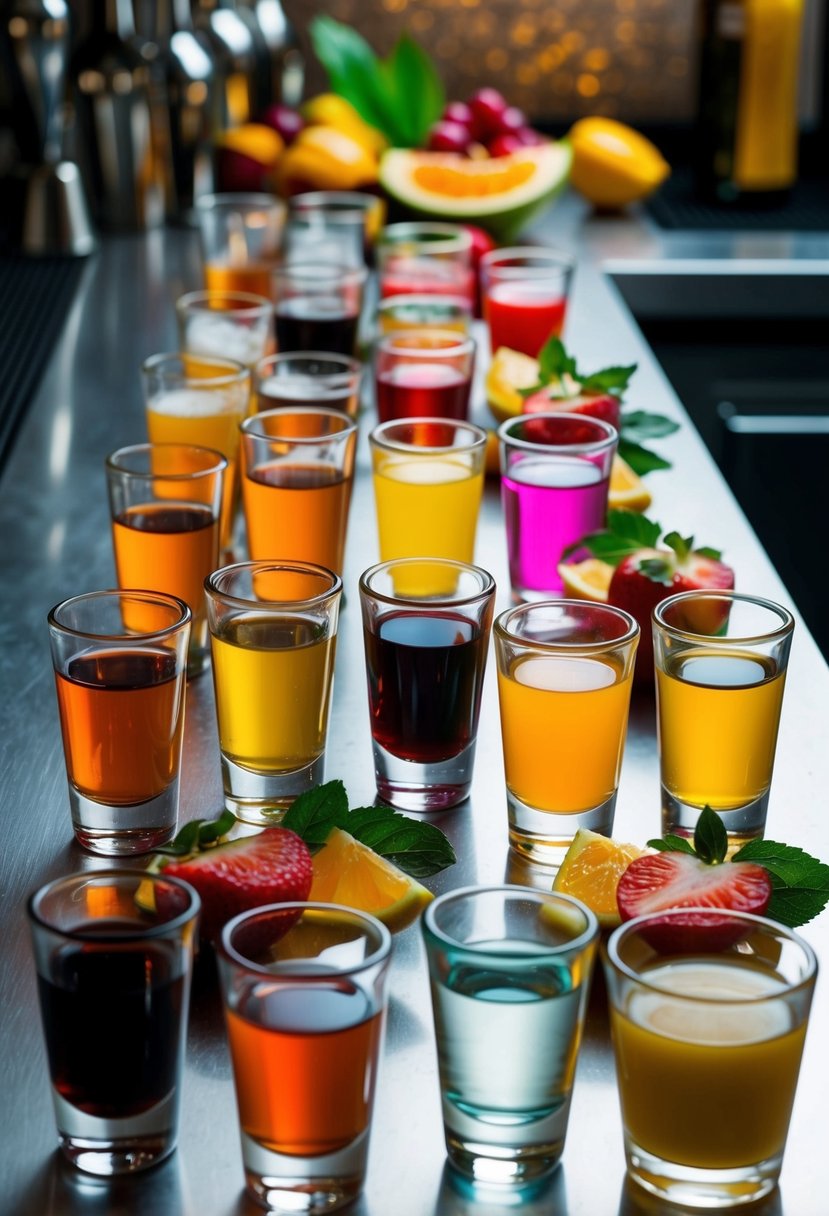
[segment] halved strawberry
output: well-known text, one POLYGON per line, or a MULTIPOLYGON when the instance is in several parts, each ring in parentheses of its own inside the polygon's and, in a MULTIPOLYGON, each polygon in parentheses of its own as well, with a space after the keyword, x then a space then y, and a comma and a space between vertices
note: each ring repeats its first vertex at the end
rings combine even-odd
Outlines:
POLYGON ((226 842, 182 860, 171 859, 164 866, 163 873, 185 880, 197 889, 202 901, 200 935, 207 940, 217 939, 224 924, 239 913, 267 904, 308 899, 313 876, 311 854, 305 842, 291 830, 273 826, 256 835, 226 842))
POLYGON ((742 927, 729 918, 716 916, 716 910, 724 909, 761 915, 767 910, 772 894, 772 882, 767 870, 754 862, 725 862, 710 864, 696 857, 680 852, 659 852, 634 859, 620 878, 617 888, 618 908, 623 921, 678 908, 693 908, 687 914, 655 919, 644 936, 651 946, 660 953, 723 950, 744 935, 742 927))
POLYGON ((560 412, 581 414, 607 422, 619 431, 621 423, 621 404, 618 397, 606 392, 576 392, 572 395, 567 395, 559 383, 544 388, 525 398, 522 407, 522 413, 560 412))

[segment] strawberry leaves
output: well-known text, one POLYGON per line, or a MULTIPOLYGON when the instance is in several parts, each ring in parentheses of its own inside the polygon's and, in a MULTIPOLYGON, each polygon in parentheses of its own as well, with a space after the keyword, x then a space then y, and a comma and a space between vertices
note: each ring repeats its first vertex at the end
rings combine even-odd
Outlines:
MULTIPOLYGON (((765 914, 792 929, 813 920, 829 903, 829 866, 797 847, 763 839, 749 841, 732 856, 731 862, 753 862, 767 871, 772 882, 772 896, 765 914)), ((661 852, 678 852, 689 854, 710 865, 726 863, 728 844, 727 831, 720 816, 707 805, 701 813, 696 825, 693 844, 685 837, 669 834, 662 838, 648 841, 648 846, 661 852)))
POLYGON ((590 534, 565 550, 563 555, 565 559, 578 549, 587 548, 593 556, 616 567, 624 558, 645 549, 655 548, 661 532, 661 525, 639 513, 618 509, 610 509, 607 515, 607 527, 602 531, 590 534))

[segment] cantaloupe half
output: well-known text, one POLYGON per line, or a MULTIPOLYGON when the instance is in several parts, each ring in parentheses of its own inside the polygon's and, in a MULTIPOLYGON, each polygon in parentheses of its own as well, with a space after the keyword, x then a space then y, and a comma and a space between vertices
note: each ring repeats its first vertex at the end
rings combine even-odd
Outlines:
POLYGON ((552 202, 565 186, 570 172, 572 153, 569 143, 563 140, 521 149, 507 156, 475 160, 453 153, 437 153, 403 149, 391 149, 384 153, 380 164, 379 181, 390 196, 418 215, 480 225, 502 243, 513 239, 527 223, 552 202))

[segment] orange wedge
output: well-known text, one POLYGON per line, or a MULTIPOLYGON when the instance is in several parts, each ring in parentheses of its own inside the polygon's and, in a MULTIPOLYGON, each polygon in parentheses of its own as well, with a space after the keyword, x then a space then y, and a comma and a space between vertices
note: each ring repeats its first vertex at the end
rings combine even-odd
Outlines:
POLYGON ((485 472, 487 476, 496 476, 500 474, 500 457, 498 436, 496 430, 487 430, 487 440, 485 452, 485 472))
POLYGON ((323 847, 313 858, 313 880, 308 900, 336 903, 372 914, 385 923, 393 933, 415 921, 423 907, 432 900, 433 895, 413 878, 341 829, 333 829, 323 847))
POLYGON ((597 558, 590 558, 581 562, 569 564, 561 563, 558 567, 558 572, 562 580, 565 597, 603 603, 607 603, 609 586, 615 567, 597 558))
POLYGON ((519 390, 533 387, 539 380, 539 365, 537 360, 507 347, 501 347, 495 352, 486 376, 486 394, 490 409, 496 419, 501 422, 522 412, 523 400, 519 390))
POLYGON ((560 866, 553 884, 554 891, 571 895, 579 899, 594 912, 603 928, 613 928, 621 923, 616 898, 616 889, 620 878, 632 860, 646 851, 632 844, 621 843, 581 827, 577 832, 560 866))
POLYGON ((609 486, 608 506, 613 509, 625 509, 636 512, 644 512, 651 503, 652 497, 644 482, 622 458, 616 455, 613 462, 609 486))

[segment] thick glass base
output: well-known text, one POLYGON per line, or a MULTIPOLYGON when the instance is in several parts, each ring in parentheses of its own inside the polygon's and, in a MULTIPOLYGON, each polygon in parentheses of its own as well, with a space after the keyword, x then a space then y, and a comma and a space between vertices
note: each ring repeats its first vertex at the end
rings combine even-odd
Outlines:
POLYGON ((508 789, 507 793, 510 847, 535 863, 551 866, 559 866, 578 829, 583 828, 608 836, 612 834, 615 811, 616 793, 599 806, 584 811, 571 813, 560 813, 533 808, 522 802, 508 789))
MULTIPOLYGON (((717 810, 727 831, 729 839, 729 852, 733 852, 749 841, 763 837, 765 827, 769 797, 768 790, 760 797, 741 807, 731 810, 717 810)), ((699 817, 703 808, 683 802, 671 793, 663 784, 661 788, 663 834, 669 833, 692 837, 699 817)))
POLYGON ((531 1185, 546 1177, 557 1167, 563 1151, 569 1112, 569 1100, 563 1100, 559 1106, 545 1117, 529 1121, 518 1115, 509 1120, 502 1112, 493 1113, 489 1118, 476 1117, 445 1098, 443 1105, 445 1139, 448 1157, 453 1167, 466 1178, 488 1186, 520 1186, 531 1185))
POLYGON ((83 794, 70 783, 69 788, 69 800, 75 837, 83 847, 96 854, 104 856, 127 856, 147 853, 170 840, 175 833, 179 799, 179 780, 177 776, 166 789, 156 797, 137 804, 113 806, 94 801, 83 794))
POLYGON ((284 1155, 269 1150, 242 1132, 241 1136, 247 1191, 264 1208, 281 1216, 312 1216, 333 1211, 352 1201, 361 1193, 365 1172, 369 1136, 367 1131, 340 1152, 314 1157, 301 1157, 284 1155))
POLYGON ((417 812, 441 811, 456 806, 469 796, 475 753, 475 742, 471 743, 459 754, 447 760, 428 763, 420 763, 395 756, 375 741, 373 747, 377 791, 380 799, 401 810, 417 812))
POLYGON ((132 1118, 112 1119, 97 1118, 72 1106, 54 1089, 53 1099, 61 1149, 66 1158, 79 1170, 102 1177, 134 1173, 153 1167, 168 1157, 176 1148, 177 1101, 174 1093, 150 1110, 132 1118))
POLYGON ((777 1186, 782 1162, 782 1154, 754 1165, 727 1169, 706 1169, 683 1166, 654 1157, 626 1137, 625 1147, 628 1172, 635 1182, 649 1192, 664 1200, 703 1210, 719 1210, 755 1202, 769 1193, 777 1186))
POLYGON ((298 796, 322 782, 324 775, 324 754, 318 757, 302 768, 278 773, 270 772, 257 772, 238 765, 222 754, 221 761, 225 805, 243 822, 259 826, 272 826, 279 823, 287 810, 298 796))

